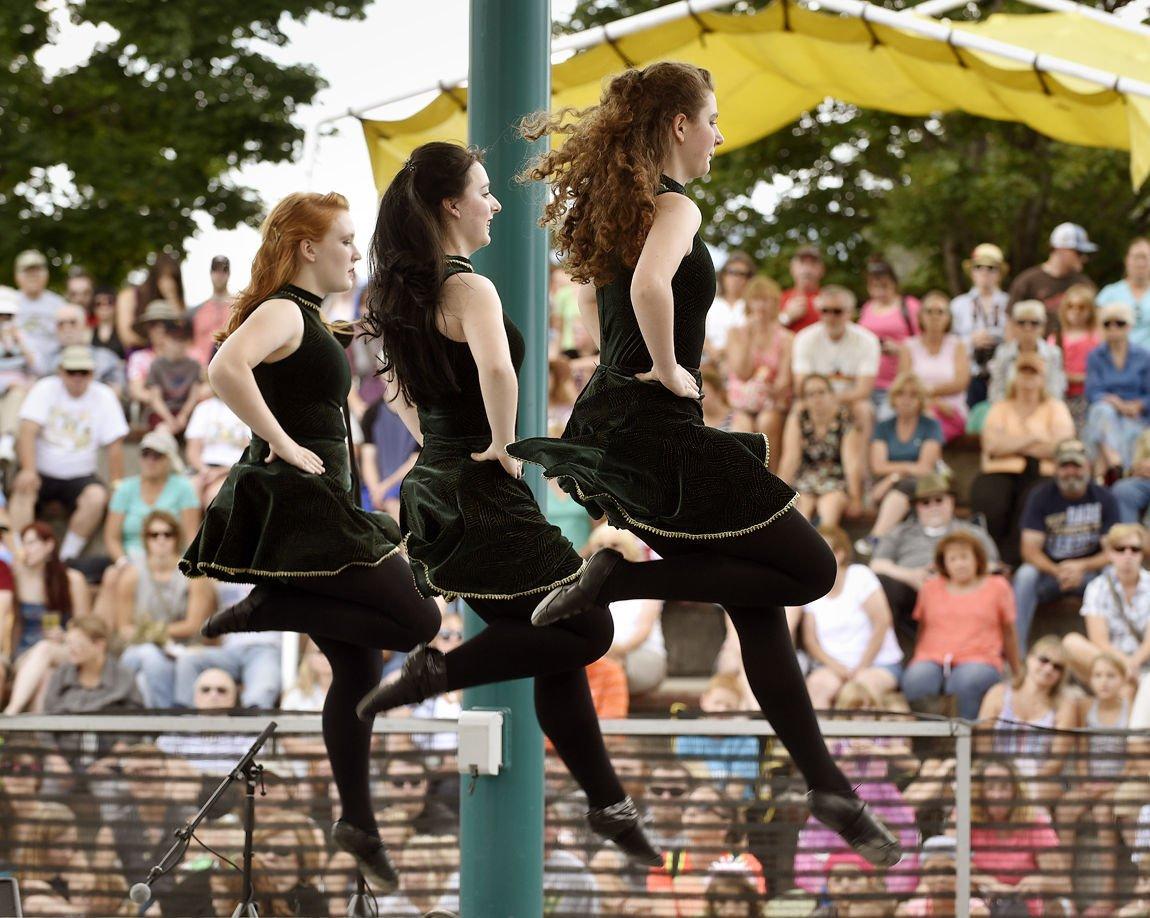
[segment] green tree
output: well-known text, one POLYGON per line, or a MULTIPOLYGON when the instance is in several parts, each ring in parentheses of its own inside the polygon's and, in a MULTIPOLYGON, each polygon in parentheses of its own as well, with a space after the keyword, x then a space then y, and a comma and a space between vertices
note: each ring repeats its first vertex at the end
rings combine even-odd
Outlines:
MULTIPOLYGON (((1150 227, 1150 182, 1137 194, 1130 187, 1128 153, 1058 143, 1023 125, 952 113, 922 118, 893 115, 828 100, 814 110, 804 112, 794 124, 741 149, 715 158, 710 176, 696 184, 695 195, 704 212, 704 235, 711 244, 750 251, 770 275, 786 281, 788 256, 800 243, 820 243, 828 257, 828 278, 859 289, 866 258, 881 251, 906 268, 904 283, 916 291, 938 286, 954 294, 968 285, 960 264, 978 242, 993 241, 1002 246, 1015 270, 1034 264, 1045 258, 1047 234, 1056 223, 1069 220, 1083 224, 1102 249, 1087 269, 1099 282, 1120 276, 1126 241, 1150 227), (765 215, 753 208, 750 197, 763 181, 777 193, 777 204, 765 215)), ((562 30, 576 31, 664 5, 670 0, 583 0, 562 30)), ((764 0, 732 5, 736 13, 763 7, 764 0)), ((887 1, 892 9, 912 5, 887 1)))
POLYGON ((194 213, 204 211, 218 228, 229 228, 258 218, 262 206, 255 190, 237 183, 232 171, 248 163, 291 160, 303 136, 292 117, 324 84, 311 66, 278 64, 259 50, 261 45, 284 45, 283 17, 302 18, 315 11, 341 18, 359 18, 368 0, 178 0, 66 0, 65 8, 73 23, 109 24, 119 36, 73 69, 49 76, 38 63, 35 55, 52 40, 52 27, 45 5, 29 2, 0 3, 0 282, 10 282, 14 255, 23 248, 39 247, 59 269, 73 262, 85 265, 104 281, 118 282, 156 250, 179 254, 184 240, 195 232, 194 213))

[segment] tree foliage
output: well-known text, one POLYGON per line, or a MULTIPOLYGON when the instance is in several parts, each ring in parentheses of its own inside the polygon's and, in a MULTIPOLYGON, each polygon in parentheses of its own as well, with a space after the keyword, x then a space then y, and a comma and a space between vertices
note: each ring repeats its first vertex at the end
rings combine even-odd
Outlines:
MULTIPOLYGON (((828 254, 829 278, 859 289, 866 257, 880 251, 895 261, 911 289, 940 287, 956 294, 968 284, 960 264, 978 242, 991 241, 1001 245, 1016 270, 1043 260, 1048 234, 1055 224, 1068 220, 1083 224, 1101 249, 1086 270, 1099 281, 1120 277, 1126 241, 1150 227, 1150 182, 1137 194, 1130 189, 1128 153, 1058 143, 1023 125, 951 113, 918 118, 861 109, 828 99, 816 109, 803 113, 794 124, 744 148, 715 158, 710 176, 695 184, 695 195, 704 213, 705 238, 714 245, 749 250, 771 276, 786 281, 788 255, 803 242, 818 242, 828 254), (778 199, 765 215, 752 207, 751 196, 767 183, 778 199)), ((671 0, 583 0, 562 29, 576 31, 664 5, 671 0)), ((764 0, 733 5, 734 13, 765 6, 764 0)), ((894 9, 907 4, 887 2, 894 9)))
POLYGON ((368 0, 213 0, 140 2, 136 0, 66 0, 64 6, 73 23, 110 24, 119 36, 71 70, 48 75, 36 57, 53 40, 53 25, 43 4, 24 0, 0 5, 0 282, 10 282, 14 254, 27 247, 41 248, 58 267, 80 262, 105 281, 119 281, 155 250, 178 252, 195 230, 194 212, 204 211, 218 228, 230 228, 258 217, 262 208, 255 190, 235 182, 234 169, 248 163, 290 160, 303 137, 292 116, 322 88, 322 81, 311 66, 278 64, 262 51, 287 43, 281 21, 318 12, 342 18, 359 18, 368 0))

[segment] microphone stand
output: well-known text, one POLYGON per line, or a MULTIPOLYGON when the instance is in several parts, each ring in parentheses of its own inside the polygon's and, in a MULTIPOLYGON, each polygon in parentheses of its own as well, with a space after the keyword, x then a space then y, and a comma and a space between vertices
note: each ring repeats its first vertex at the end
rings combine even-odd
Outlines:
POLYGON ((357 882, 356 891, 349 899, 347 915, 351 918, 369 918, 375 914, 368 895, 365 881, 361 873, 357 873, 357 882))
POLYGON ((150 888, 155 881, 175 868, 182 860, 197 828, 234 782, 242 779, 245 784, 245 798, 243 812, 244 842, 243 861, 243 899, 232 913, 232 918, 258 918, 258 910, 255 902, 252 878, 252 864, 255 809, 255 787, 262 780, 263 767, 254 761, 256 755, 277 729, 276 721, 271 721, 236 765, 192 818, 185 825, 174 832, 176 840, 156 865, 152 867, 145 882, 131 887, 130 899, 141 906, 149 900, 143 896, 150 895, 150 888))

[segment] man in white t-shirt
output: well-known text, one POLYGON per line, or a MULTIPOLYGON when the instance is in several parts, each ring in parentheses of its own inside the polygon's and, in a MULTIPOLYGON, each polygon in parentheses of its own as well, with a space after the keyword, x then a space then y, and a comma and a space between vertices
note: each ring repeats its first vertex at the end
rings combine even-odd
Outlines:
POLYGON ((68 529, 60 548, 61 559, 77 557, 102 519, 108 502, 108 490, 97 476, 100 449, 107 449, 108 472, 114 482, 123 476, 123 440, 129 430, 118 399, 109 387, 92 379, 95 364, 90 347, 75 345, 61 351, 58 374, 39 380, 29 391, 21 407, 17 452, 19 467, 11 498, 11 517, 17 532, 34 519, 37 509, 48 501, 62 501, 69 516, 68 529))
POLYGON ((40 251, 28 250, 18 254, 15 263, 15 279, 19 294, 17 313, 17 323, 27 342, 35 362, 31 369, 36 376, 44 376, 51 372, 50 366, 59 349, 56 334, 56 312, 67 303, 63 298, 47 289, 49 278, 48 261, 40 251))
POLYGON ((251 434, 249 429, 222 400, 214 396, 196 405, 185 429, 188 463, 195 475, 195 482, 202 506, 206 508, 218 492, 229 471, 239 460, 250 442, 251 434))
POLYGON ((874 410, 871 398, 880 358, 880 345, 876 335, 852 321, 857 301, 853 293, 845 287, 829 285, 821 289, 815 302, 821 321, 796 333, 792 353, 792 368, 794 375, 794 392, 801 393, 804 376, 815 374, 826 376, 830 381, 838 402, 850 410, 854 423, 860 428, 865 442, 869 443, 874 423, 874 410))

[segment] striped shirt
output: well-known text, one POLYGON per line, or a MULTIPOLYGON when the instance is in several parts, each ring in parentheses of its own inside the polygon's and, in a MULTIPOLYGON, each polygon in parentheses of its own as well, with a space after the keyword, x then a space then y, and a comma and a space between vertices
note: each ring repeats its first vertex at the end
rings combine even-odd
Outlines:
POLYGON ((1140 646, 1150 624, 1150 571, 1141 570, 1132 601, 1128 601, 1112 567, 1108 567, 1086 587, 1080 615, 1101 617, 1106 621, 1109 631, 1109 639, 1114 648, 1126 655, 1133 654, 1140 646), (1130 626, 1130 622, 1137 628, 1137 634, 1130 626))

